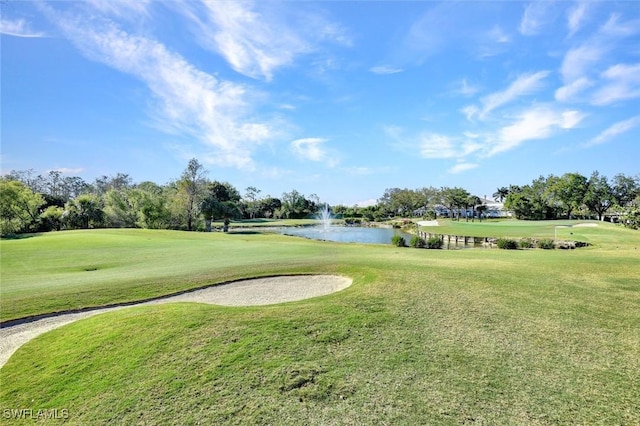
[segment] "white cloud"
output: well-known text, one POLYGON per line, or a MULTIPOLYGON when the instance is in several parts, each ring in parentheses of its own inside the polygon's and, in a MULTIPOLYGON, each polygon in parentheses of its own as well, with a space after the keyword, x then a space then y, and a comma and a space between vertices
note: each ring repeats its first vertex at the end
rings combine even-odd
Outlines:
POLYGON ((473 105, 469 105, 464 107, 460 110, 465 116, 468 121, 474 121, 475 117, 479 115, 481 111, 477 106, 473 105))
POLYGON ((592 81, 585 77, 582 77, 568 84, 557 89, 555 93, 555 99, 560 102, 570 102, 575 99, 578 95, 594 85, 592 81))
POLYGON ((601 61, 605 53, 605 50, 598 42, 592 41, 591 42, 585 43, 576 48, 570 49, 565 56, 561 68, 561 74, 565 83, 570 83, 585 76, 595 64, 601 61))
POLYGON ((479 88, 469 83, 465 77, 461 82, 460 81, 459 87, 456 92, 464 96, 469 97, 475 95, 479 90, 479 88))
POLYGON ((386 75, 399 73, 404 71, 403 69, 386 65, 382 65, 378 66, 375 66, 369 69, 369 71, 375 74, 386 75))
POLYGON ((584 145, 587 147, 596 145, 608 142, 612 139, 619 135, 627 132, 631 130, 640 125, 640 115, 638 115, 626 120, 618 122, 612 125, 606 129, 597 136, 584 145))
POLYGON ((474 106, 468 106, 462 109, 468 120, 472 120, 476 115, 482 120, 492 111, 521 97, 532 93, 540 89, 542 81, 549 75, 549 71, 541 71, 534 73, 528 73, 520 76, 503 91, 493 93, 484 97, 481 99, 482 109, 474 106))
POLYGON ((527 36, 535 35, 541 32, 543 26, 549 22, 548 16, 549 6, 550 2, 544 1, 535 1, 526 6, 519 27, 520 33, 527 36))
POLYGON ((502 28, 496 25, 490 30, 488 34, 491 40, 497 43, 504 44, 504 43, 508 43, 511 41, 510 37, 506 34, 502 28))
POLYGON ((22 19, 12 20, 3 17, 0 21, 0 33, 3 34, 18 37, 32 38, 43 37, 44 33, 37 31, 32 30, 29 23, 22 19))
POLYGON ((41 5, 43 9, 85 56, 95 61, 103 63, 117 70, 134 76, 143 82, 153 95, 154 103, 153 115, 159 128, 168 133, 191 136, 212 150, 211 161, 218 164, 246 169, 254 168, 251 154, 257 145, 275 135, 273 125, 250 118, 253 114, 251 106, 253 100, 248 88, 242 85, 220 80, 196 68, 179 55, 170 51, 157 41, 125 32, 112 22, 101 20, 95 17, 89 20, 83 15, 76 16, 57 12, 48 5, 41 5))
POLYGON ((425 134, 420 137, 419 144, 419 150, 421 157, 429 159, 439 159, 454 158, 458 156, 458 151, 454 143, 453 139, 448 136, 430 133, 431 134, 425 134))
POLYGON ((587 2, 579 2, 571 9, 570 9, 567 15, 567 21, 569 32, 569 37, 573 36, 581 27, 585 20, 587 14, 588 4, 587 2))
POLYGON ((623 64, 617 64, 604 71, 601 76, 605 82, 601 88, 593 94, 592 104, 597 105, 609 105, 617 102, 640 97, 640 64, 629 65, 623 64))
POLYGON ((56 168, 48 171, 54 171, 59 172, 63 174, 75 175, 76 174, 82 173, 84 170, 84 168, 73 168, 59 167, 61 168, 56 168))
POLYGON ((585 115, 578 111, 572 110, 558 111, 549 107, 540 106, 536 106, 518 115, 514 123, 499 130, 495 142, 488 152, 487 156, 492 156, 499 153, 511 150, 528 140, 545 139, 551 136, 558 129, 570 129, 575 127, 584 119, 585 115))
POLYGON ((291 142, 291 147, 294 153, 299 157, 306 160, 317 162, 324 162, 329 167, 335 167, 339 162, 339 161, 336 155, 325 148, 324 146, 328 139, 320 138, 304 138, 302 139, 298 139, 291 142))
POLYGON ((478 164, 474 163, 460 162, 455 165, 449 169, 449 173, 454 174, 462 173, 462 172, 473 169, 479 166, 478 164))
POLYGON ((348 46, 351 42, 345 31, 338 25, 310 12, 302 14, 299 9, 289 7, 285 4, 274 2, 232 1, 213 1, 198 3, 187 1, 171 4, 178 11, 187 17, 195 26, 196 35, 203 46, 221 54, 235 71, 250 77, 270 81, 277 69, 292 65, 300 55, 308 54, 317 50, 317 43, 328 41, 348 46), (297 27, 305 28, 304 32, 299 31, 297 27))
POLYGON ((94 7, 94 8, 102 13, 120 17, 138 17, 141 15, 146 15, 148 6, 152 2, 149 0, 137 0, 133 1, 121 0, 122 1, 114 0, 85 0, 86 3, 94 7))
POLYGON ((621 22, 619 14, 611 14, 608 20, 602 27, 599 31, 604 35, 616 37, 625 37, 640 33, 640 19, 636 19, 623 22, 621 22))
POLYGON ((286 104, 282 104, 278 105, 279 110, 280 109, 292 111, 297 109, 295 105, 284 103, 286 104))

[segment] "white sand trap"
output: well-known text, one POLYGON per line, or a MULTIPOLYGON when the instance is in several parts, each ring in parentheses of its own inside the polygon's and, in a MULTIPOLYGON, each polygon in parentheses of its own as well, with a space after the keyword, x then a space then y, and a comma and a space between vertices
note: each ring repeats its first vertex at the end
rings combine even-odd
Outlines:
POLYGON ((0 329, 0 368, 4 365, 15 351, 21 346, 39 335, 75 321, 113 310, 126 309, 127 307, 176 302, 191 302, 230 306, 249 306, 268 305, 300 300, 330 294, 346 288, 352 284, 352 280, 346 277, 330 275, 310 275, 306 276, 283 276, 244 280, 205 288, 163 298, 131 305, 96 309, 85 312, 64 314, 6 327, 0 329))
POLYGON ((438 224, 437 220, 432 220, 430 221, 420 221, 416 223, 420 226, 439 226, 439 222, 438 224))
POLYGON ((578 224, 572 226, 574 227, 598 227, 598 224, 594 223, 582 223, 578 224))

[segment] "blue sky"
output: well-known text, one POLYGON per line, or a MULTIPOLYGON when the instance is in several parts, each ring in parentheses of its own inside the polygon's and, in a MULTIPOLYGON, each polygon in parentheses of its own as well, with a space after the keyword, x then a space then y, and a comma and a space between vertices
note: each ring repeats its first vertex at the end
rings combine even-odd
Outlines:
POLYGON ((332 204, 365 205, 382 196, 387 187, 460 186, 479 196, 490 195, 500 186, 529 183, 538 176, 571 172, 637 175, 640 171, 640 1, 447 2, 314 2, 236 1, 88 0, 84 1, 8 1, 2 3, 1 68, 2 171, 33 169, 42 174, 54 169, 90 181, 100 176, 126 172, 137 182, 148 180, 163 184, 179 177, 193 156, 205 165, 211 179, 230 182, 243 193, 249 185, 275 197, 294 189, 332 204))

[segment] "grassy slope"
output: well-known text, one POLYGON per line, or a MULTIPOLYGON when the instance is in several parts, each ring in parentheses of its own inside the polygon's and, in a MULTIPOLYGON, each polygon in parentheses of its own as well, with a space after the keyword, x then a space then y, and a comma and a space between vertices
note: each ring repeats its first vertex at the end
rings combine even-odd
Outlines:
POLYGON ((2 241, 2 286, 0 293, 2 300, 0 319, 4 320, 55 311, 142 299, 232 279, 281 273, 302 273, 330 267, 331 260, 325 259, 332 254, 325 247, 309 244, 304 241, 275 235, 240 235, 193 233, 172 231, 122 230, 97 230, 50 233, 25 239, 2 241))
MULTIPOLYGON (((316 299, 262 308, 226 308, 194 304, 178 304, 132 308, 83 320, 44 335, 22 347, 1 371, 0 408, 68 408, 71 423, 88 424, 105 422, 183 424, 244 423, 335 424, 464 424, 637 424, 640 420, 639 386, 640 268, 638 261, 638 234, 612 227, 608 237, 600 230, 584 228, 585 235, 597 243, 595 247, 567 252, 534 250, 524 251, 477 250, 435 251, 324 243, 273 236, 177 236, 157 234, 160 239, 176 240, 196 238, 184 246, 194 247, 220 240, 228 250, 219 255, 220 259, 248 265, 249 275, 254 271, 328 271, 353 276, 355 285, 340 293, 316 299), (265 247, 284 260, 268 267, 265 247)), ((107 231, 121 234, 112 245, 129 236, 128 246, 137 246, 141 231, 107 231)), ((3 242, 3 275, 6 250, 3 242)), ((180 240, 170 244, 182 247, 180 240)))

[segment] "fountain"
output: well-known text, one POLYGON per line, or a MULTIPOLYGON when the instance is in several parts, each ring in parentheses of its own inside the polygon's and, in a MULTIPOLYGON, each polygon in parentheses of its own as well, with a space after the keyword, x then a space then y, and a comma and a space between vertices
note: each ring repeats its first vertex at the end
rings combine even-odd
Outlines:
POLYGON ((329 205, 325 204, 323 208, 319 213, 317 217, 320 221, 322 226, 325 231, 328 230, 331 225, 332 219, 332 215, 329 209, 329 205))
POLYGON ((375 228, 355 226, 332 226, 332 215, 329 205, 325 204, 315 217, 320 222, 320 226, 302 227, 284 227, 281 231, 282 234, 302 237, 319 240, 347 243, 389 244, 393 235, 399 233, 404 237, 408 242, 413 235, 401 233, 397 230, 390 228, 375 228))

